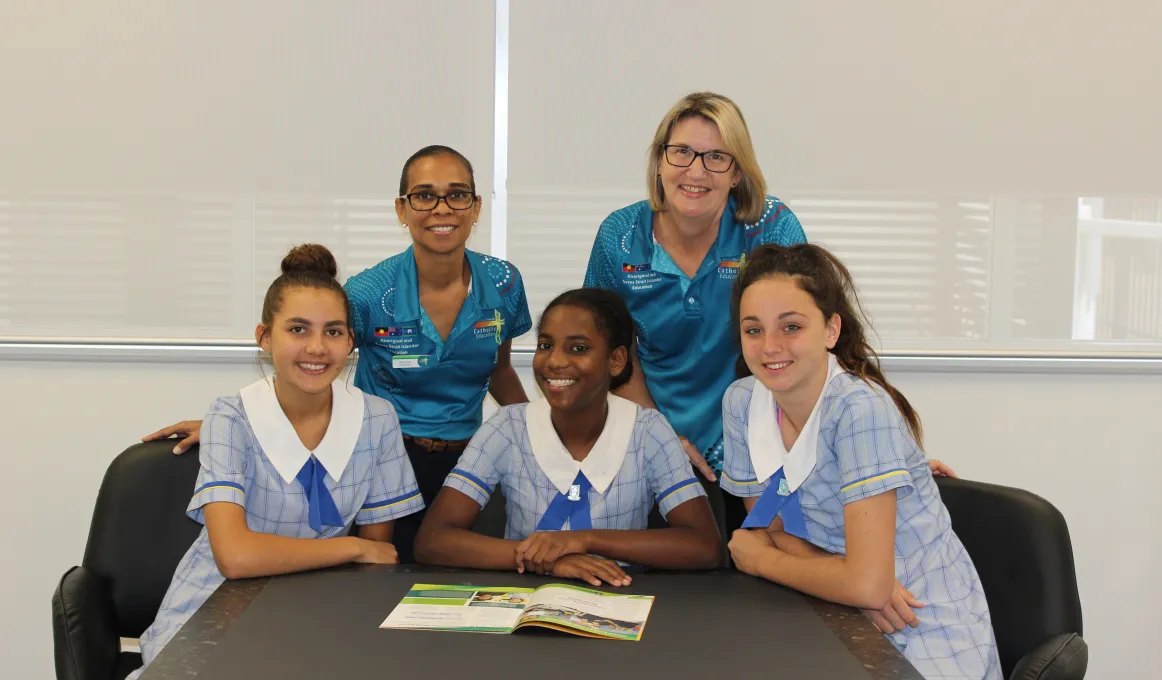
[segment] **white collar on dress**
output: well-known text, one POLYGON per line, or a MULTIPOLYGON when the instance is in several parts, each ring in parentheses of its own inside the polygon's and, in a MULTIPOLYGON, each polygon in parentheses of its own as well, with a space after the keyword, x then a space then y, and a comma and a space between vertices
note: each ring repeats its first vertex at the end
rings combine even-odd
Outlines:
POLYGON ((544 399, 533 401, 526 407, 526 424, 530 445, 537 463, 556 488, 563 494, 567 493, 576 480, 578 472, 583 472, 598 493, 604 494, 620 470, 632 437, 638 410, 638 404, 610 394, 607 401, 608 409, 606 421, 600 436, 585 459, 579 463, 572 457, 558 436, 551 421, 549 403, 544 399))
POLYGON ((776 416, 776 404, 772 392, 756 378, 750 401, 747 440, 751 459, 758 481, 766 481, 781 468, 785 468, 784 475, 792 493, 799 487, 815 467, 820 423, 820 405, 833 378, 843 372, 834 354, 829 353, 827 377, 823 388, 808 418, 790 451, 786 450, 776 416))
POLYGON ((350 459, 362 429, 364 413, 364 393, 337 380, 331 384, 333 400, 330 422, 322 440, 313 452, 304 446, 281 407, 274 392, 273 381, 260 380, 240 390, 247 419, 265 455, 272 463, 286 483, 292 483, 312 453, 334 480, 338 481, 350 459))

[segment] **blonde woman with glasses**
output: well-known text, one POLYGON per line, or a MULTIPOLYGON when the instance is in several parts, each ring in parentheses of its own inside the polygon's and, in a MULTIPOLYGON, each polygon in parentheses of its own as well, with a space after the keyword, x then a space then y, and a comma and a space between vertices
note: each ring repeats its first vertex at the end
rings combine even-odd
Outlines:
MULTIPOLYGON (((739 351, 729 319, 731 291, 747 253, 763 244, 787 246, 807 241, 797 216, 779 199, 769 195, 742 112, 730 98, 710 92, 696 92, 681 98, 663 117, 649 146, 647 160, 648 199, 615 211, 602 223, 593 246, 584 285, 617 291, 626 300, 638 330, 633 377, 616 394, 663 413, 680 436, 687 454, 705 482, 716 482, 723 463, 722 397, 734 378, 739 351)), ((727 527, 738 527, 745 513, 741 505, 728 498, 725 507, 718 487, 707 484, 712 503, 727 527)), ((938 466, 937 473, 952 473, 946 466, 938 466)))
MULTIPOLYGON (((722 431, 721 400, 734 375, 738 344, 728 321, 731 290, 747 252, 762 244, 790 245, 807 241, 798 219, 782 201, 766 194, 766 186, 742 112, 731 99, 715 93, 697 92, 680 99, 662 119, 649 148, 647 162, 648 199, 613 212, 600 227, 586 272, 585 285, 618 291, 630 307, 638 332, 633 378, 617 394, 664 414, 681 438, 687 454, 705 482, 715 482, 722 465, 722 431)), ((713 497, 722 495, 711 487, 713 497)))

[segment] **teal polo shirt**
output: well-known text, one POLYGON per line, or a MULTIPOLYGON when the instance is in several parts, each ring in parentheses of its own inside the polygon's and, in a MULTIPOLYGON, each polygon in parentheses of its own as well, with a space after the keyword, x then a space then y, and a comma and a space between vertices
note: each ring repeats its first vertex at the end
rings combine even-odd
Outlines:
POLYGON ((735 222, 736 201, 729 200, 720 222, 718 236, 693 278, 685 276, 653 238, 653 212, 646 200, 614 212, 600 226, 590 257, 584 285, 616 291, 624 298, 636 324, 639 357, 650 394, 678 434, 687 437, 707 458, 716 471, 722 468, 722 398, 735 377, 734 366, 739 352, 737 334, 730 321, 731 294, 744 254, 763 244, 790 245, 807 241, 798 219, 778 198, 767 197, 764 213, 754 224, 735 222))
POLYGON ((415 260, 412 247, 349 279, 345 286, 351 305, 356 345, 360 350, 354 385, 365 392, 385 398, 395 406, 404 435, 451 440, 469 439, 481 425, 482 407, 497 360, 498 349, 503 343, 528 331, 532 325, 522 280, 517 269, 508 262, 468 250, 466 255, 471 275, 471 287, 447 340, 441 339, 420 303, 415 260))

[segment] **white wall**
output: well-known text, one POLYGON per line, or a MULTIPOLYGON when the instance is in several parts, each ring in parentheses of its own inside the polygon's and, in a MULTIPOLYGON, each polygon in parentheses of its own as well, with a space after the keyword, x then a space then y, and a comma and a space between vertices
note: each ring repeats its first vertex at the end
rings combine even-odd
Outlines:
MULTIPOLYGON (((1148 667, 1153 643, 1153 617, 1162 607, 1162 595, 1150 576, 1162 569, 1162 550, 1154 523, 1162 508, 1155 486, 1162 473, 1158 442, 1162 442, 1162 376, 1040 375, 941 373, 896 373, 891 375, 924 417, 930 453, 949 462, 964 476, 1031 489, 1056 503, 1070 523, 1091 652, 1090 678, 1115 677, 1148 667)), ((1 360, 0 383, 3 387, 0 430, 5 437, 0 460, 9 482, 0 497, 0 541, 6 558, 0 563, 0 646, 5 676, 39 680, 53 678, 50 596, 62 572, 81 561, 96 492, 108 462, 139 436, 176 419, 201 415, 215 396, 232 393, 257 376, 251 364, 172 364, 15 361, 1 360)))

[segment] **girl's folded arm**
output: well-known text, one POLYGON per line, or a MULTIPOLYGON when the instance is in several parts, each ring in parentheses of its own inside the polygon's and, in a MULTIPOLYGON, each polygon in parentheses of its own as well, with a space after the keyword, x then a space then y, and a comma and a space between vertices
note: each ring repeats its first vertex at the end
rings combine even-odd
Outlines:
MULTIPOLYGON (((822 549, 807 541, 785 532, 782 517, 777 516, 767 530, 776 548, 784 552, 801 557, 827 557, 835 555, 822 549)), ((759 496, 742 498, 745 509, 749 513, 757 503, 759 496)))
POLYGON ((757 563, 757 575, 819 598, 864 609, 880 610, 888 604, 895 582, 894 541, 896 506, 896 494, 893 490, 850 503, 844 507, 846 554, 809 556, 791 553, 775 548, 764 550, 757 563))
POLYGON ((471 526, 481 511, 481 506, 476 500, 456 489, 444 487, 440 491, 425 517, 417 534, 415 545, 416 561, 429 564, 448 566, 503 570, 516 570, 515 549, 517 542, 485 536, 471 531, 471 526))
POLYGON ((244 507, 231 502, 215 502, 204 505, 204 517, 215 561, 221 573, 231 579, 278 575, 338 565, 359 560, 370 550, 377 550, 365 539, 348 536, 323 539, 286 537, 252 531, 247 525, 244 507))

